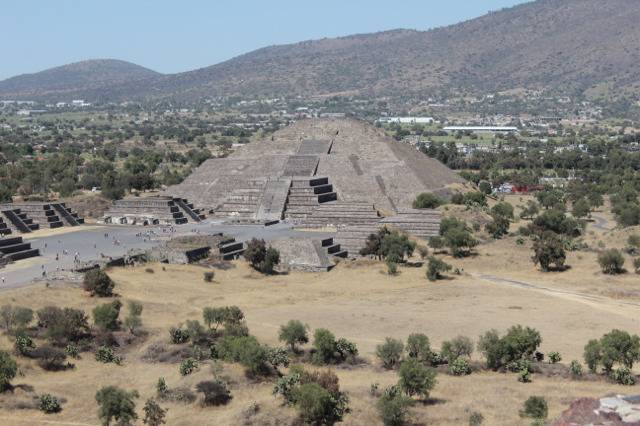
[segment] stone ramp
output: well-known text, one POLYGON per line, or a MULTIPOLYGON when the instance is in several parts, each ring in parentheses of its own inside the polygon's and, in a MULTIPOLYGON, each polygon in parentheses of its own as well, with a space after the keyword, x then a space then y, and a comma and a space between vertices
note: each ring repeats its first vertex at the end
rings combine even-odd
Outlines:
POLYGON ((382 219, 380 223, 394 229, 401 230, 414 237, 426 240, 431 237, 439 235, 439 231, 442 214, 438 210, 422 209, 400 209, 397 215, 382 219))
POLYGON ((319 159, 317 156, 309 155, 294 155, 288 157, 283 171, 281 176, 288 177, 293 177, 314 176, 318 167, 319 159))
POLYGON ((316 155, 329 154, 334 140, 305 139, 302 142, 297 152, 298 157, 299 156, 316 155))
POLYGON ((258 207, 256 215, 256 219, 260 221, 271 221, 282 220, 291 184, 291 179, 280 179, 278 180, 267 181, 264 190, 262 199, 258 207))
POLYGON ((246 219, 255 220, 262 201, 266 184, 266 181, 261 179, 248 180, 244 185, 234 188, 226 196, 223 203, 213 211, 214 217, 227 218, 246 219))
POLYGON ((301 239, 291 238, 287 239, 273 241, 268 244, 277 249, 280 253, 281 260, 278 269, 283 269, 313 272, 329 271, 335 264, 323 246, 320 240, 301 239))

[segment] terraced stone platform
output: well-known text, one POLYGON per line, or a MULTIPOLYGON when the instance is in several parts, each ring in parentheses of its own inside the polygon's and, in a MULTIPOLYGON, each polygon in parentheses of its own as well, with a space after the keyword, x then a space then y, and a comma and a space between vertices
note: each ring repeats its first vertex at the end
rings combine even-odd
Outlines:
POLYGON ((8 261, 16 261, 28 258, 39 256, 40 254, 39 250, 31 247, 31 243, 25 242, 23 241, 22 237, 10 237, 8 238, 0 238, 0 265, 4 266, 8 261))
POLYGON ((400 209, 397 215, 382 219, 380 223, 391 228, 400 230, 405 232, 412 236, 426 240, 431 237, 438 235, 440 226, 441 214, 438 210, 418 209, 400 209))
POLYGON ((181 198, 167 197, 152 197, 146 198, 134 197, 131 197, 120 200, 116 200, 105 214, 103 218, 104 223, 127 225, 142 225, 169 224, 183 224, 192 221, 197 222, 201 221, 204 217, 193 205, 186 200, 181 198))

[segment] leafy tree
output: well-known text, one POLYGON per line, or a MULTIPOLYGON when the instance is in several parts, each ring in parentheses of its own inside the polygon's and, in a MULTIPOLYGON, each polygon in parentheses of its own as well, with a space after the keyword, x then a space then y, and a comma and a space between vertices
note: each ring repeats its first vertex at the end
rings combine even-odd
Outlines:
POLYGON ((133 301, 128 301, 128 315, 125 317, 124 324, 129 330, 131 334, 134 334, 135 330, 141 327, 142 325, 141 315, 143 310, 143 307, 141 303, 133 301))
POLYGON ((508 364, 532 357, 541 343, 542 340, 538 331, 534 329, 518 325, 510 328, 504 336, 501 338, 496 330, 490 330, 480 337, 477 347, 482 352, 486 359, 487 367, 496 370, 508 365, 508 364))
POLYGON ((499 202, 491 208, 490 212, 493 217, 498 216, 503 217, 509 220, 514 220, 514 208, 510 203, 506 202, 499 202))
POLYGON ((433 193, 420 193, 413 202, 413 209, 434 209, 446 203, 440 197, 433 193))
POLYGON ((98 416, 101 420, 104 426, 109 426, 114 419, 118 425, 126 425, 130 424, 137 419, 137 415, 135 411, 135 404, 134 400, 140 396, 137 391, 128 392, 115 386, 107 386, 102 388, 96 393, 95 398, 99 406, 98 416))
POLYGON ((96 295, 100 297, 109 297, 113 295, 113 289, 115 284, 107 274, 102 269, 97 268, 89 270, 85 273, 83 281, 83 288, 92 295, 96 295))
POLYGON ((146 402, 143 409, 145 415, 143 419, 143 423, 152 426, 159 426, 167 423, 165 419, 167 410, 168 409, 163 409, 155 400, 154 398, 149 398, 146 402))
POLYGON ((552 263, 556 269, 560 269, 564 267, 566 256, 563 239, 557 234, 549 231, 544 233, 541 237, 534 242, 533 249, 534 253, 532 260, 535 264, 539 264, 543 271, 550 271, 552 263))
POLYGON ((275 266, 280 262, 280 255, 278 251, 271 247, 267 248, 264 240, 259 240, 255 238, 248 242, 244 255, 245 259, 250 262, 253 268, 265 274, 273 274, 275 266))
POLYGON ((380 359, 382 363, 384 368, 388 369, 392 369, 399 364, 402 358, 402 354, 404 350, 404 345, 402 341, 388 337, 387 336, 384 343, 377 345, 376 350, 376 356, 380 359))
POLYGON ((624 272, 624 268, 625 258, 619 250, 615 249, 610 249, 603 252, 598 255, 598 262, 601 268, 603 273, 608 274, 619 274, 624 272))
POLYGON ((479 182, 478 188, 483 194, 487 194, 487 195, 491 194, 492 190, 492 186, 491 185, 488 181, 484 180, 483 180, 479 182))
POLYGON ((640 360, 640 337, 636 335, 631 335, 627 332, 615 329, 604 335, 601 339, 589 341, 585 347, 584 352, 585 361, 591 371, 595 372, 601 363, 606 373, 610 373, 616 363, 620 364, 630 369, 633 368, 634 362, 640 360))
POLYGON ((591 207, 586 199, 582 198, 581 199, 573 203, 572 211, 572 215, 578 219, 583 218, 589 215, 591 210, 591 207))
POLYGON ((538 201, 545 209, 549 209, 554 208, 564 209, 565 203, 566 202, 564 196, 560 190, 547 188, 541 191, 536 192, 536 197, 538 201))
POLYGON ((281 326, 279 334, 279 340, 285 343, 290 346, 291 351, 295 353, 297 344, 306 344, 309 340, 307 330, 309 328, 300 321, 296 320, 291 320, 286 324, 281 326))
POLYGON ((15 360, 10 356, 8 352, 0 350, 0 393, 7 389, 10 385, 11 380, 16 376, 17 370, 17 364, 15 360))
POLYGON ((400 388, 409 396, 418 395, 428 398, 431 390, 435 387, 436 381, 436 372, 433 368, 427 367, 414 358, 410 358, 402 363, 399 370, 399 374, 400 378, 399 383, 400 388))
POLYGON ((473 343, 471 339, 465 336, 458 336, 451 340, 443 342, 441 350, 441 356, 445 359, 450 363, 461 357, 470 357, 473 352, 473 343))
POLYGON ((266 348, 260 344, 256 338, 252 336, 244 336, 240 337, 226 336, 218 342, 217 348, 219 356, 223 359, 229 362, 237 362, 243 365, 249 373, 256 376, 269 374, 268 364, 268 353, 266 348))
POLYGON ((429 338, 425 334, 419 333, 415 333, 408 336, 407 340, 406 349, 408 357, 415 359, 425 364, 430 364, 433 359, 433 353, 431 350, 429 338))
POLYGON ((314 339, 313 344, 315 351, 313 355, 313 359, 315 363, 322 364, 339 363, 356 356, 358 352, 355 344, 343 338, 336 340, 334 335, 328 329, 318 328, 314 333, 314 339))
POLYGON ((385 259, 389 262, 396 263, 403 263, 406 256, 411 256, 416 246, 415 242, 410 241, 406 234, 395 231, 391 231, 384 227, 378 231, 378 233, 369 235, 365 246, 359 253, 364 256, 369 255, 374 255, 380 259, 385 259))
POLYGON ((429 281, 435 281, 443 278, 442 274, 451 270, 452 266, 439 259, 433 256, 428 258, 427 270, 426 275, 429 281))
POLYGON ((60 345, 65 345, 71 342, 76 342, 85 337, 89 334, 89 328, 87 316, 82 310, 70 308, 61 308, 53 306, 48 306, 37 310, 38 326, 45 329, 45 337, 60 345))
POLYGON ((465 223, 455 218, 445 218, 441 220, 440 229, 440 234, 443 238, 444 244, 451 250, 451 254, 455 257, 461 257, 467 255, 471 249, 475 247, 478 243, 465 223))
POLYGON ((96 306, 93 311, 94 322, 101 330, 108 331, 114 331, 119 329, 120 324, 118 319, 122 303, 118 300, 116 300, 111 303, 108 303, 96 306))
POLYGON ((528 200, 525 206, 522 210, 519 216, 523 219, 533 219, 539 212, 539 204, 532 200, 528 200))
POLYGON ((406 420, 409 408, 413 402, 410 398, 404 396, 398 386, 393 386, 386 389, 376 404, 377 409, 384 425, 387 426, 402 426, 406 424, 406 420))
POLYGON ((592 339, 585 345, 584 352, 584 358, 590 371, 596 373, 598 366, 602 359, 602 349, 600 343, 600 341, 596 339, 592 339))

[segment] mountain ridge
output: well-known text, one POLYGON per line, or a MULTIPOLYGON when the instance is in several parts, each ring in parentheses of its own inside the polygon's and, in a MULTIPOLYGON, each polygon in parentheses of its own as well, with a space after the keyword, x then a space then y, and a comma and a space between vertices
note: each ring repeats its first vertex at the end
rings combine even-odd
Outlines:
MULTIPOLYGON (((497 91, 518 88, 548 88, 579 94, 605 85, 624 92, 640 90, 640 70, 636 65, 640 60, 640 0, 537 0, 505 9, 453 25, 424 31, 401 29, 263 47, 211 66, 176 74, 147 75, 143 78, 97 84, 88 91, 81 88, 76 93, 100 99, 122 100, 171 97, 190 100, 218 96, 265 96, 324 95, 347 92, 368 95, 424 94, 450 88, 478 91, 497 91)), ((0 97, 6 98, 5 86, 0 81, 0 97)))

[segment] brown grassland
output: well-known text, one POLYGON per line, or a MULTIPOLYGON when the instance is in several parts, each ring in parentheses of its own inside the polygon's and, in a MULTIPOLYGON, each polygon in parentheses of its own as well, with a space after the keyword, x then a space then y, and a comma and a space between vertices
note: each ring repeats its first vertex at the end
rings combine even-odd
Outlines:
MULTIPOLYGON (((46 415, 32 409, 16 409, 16 401, 29 397, 20 390, 0 396, 0 424, 30 425, 41 424, 95 425, 99 423, 94 395, 101 386, 114 385, 141 392, 136 407, 141 418, 144 401, 154 395, 157 378, 165 377, 170 387, 185 385, 194 387, 197 382, 212 377, 212 370, 205 362, 197 373, 181 378, 177 363, 148 363, 141 358, 149 345, 158 342, 168 346, 168 328, 190 319, 201 319, 202 307, 236 305, 244 311, 251 333, 266 344, 277 345, 278 326, 296 318, 313 328, 324 327, 355 342, 367 364, 333 368, 340 378, 340 387, 349 394, 351 412, 343 419, 346 425, 380 425, 370 385, 378 382, 382 388, 398 381, 396 372, 383 370, 374 356, 375 347, 388 336, 404 339, 412 332, 425 332, 435 347, 460 334, 474 339, 492 327, 502 332, 515 323, 535 327, 543 337, 541 352, 560 351, 566 364, 573 359, 581 360, 584 343, 617 327, 637 334, 640 281, 634 273, 606 278, 598 269, 595 250, 569 253, 569 271, 543 274, 532 265, 530 243, 516 245, 514 237, 481 245, 474 256, 463 260, 443 258, 463 271, 435 284, 426 280, 424 267, 402 267, 398 276, 388 276, 384 265, 377 262, 342 263, 329 273, 296 273, 263 278, 243 261, 234 262, 229 269, 216 269, 214 283, 204 283, 202 266, 153 265, 109 270, 122 301, 137 300, 145 306, 142 316, 147 338, 121 351, 123 366, 98 363, 86 352, 73 370, 51 373, 20 357, 18 361, 22 374, 12 383, 31 385, 38 394, 47 392, 67 399, 60 414, 46 415), (145 272, 150 266, 155 273, 145 272)), ((489 425, 529 424, 517 414, 530 395, 544 395, 549 403, 549 418, 556 417, 573 399, 584 396, 598 397, 613 393, 634 393, 633 389, 602 380, 588 381, 534 374, 532 383, 520 384, 513 373, 482 372, 459 378, 440 373, 429 402, 416 404, 411 411, 414 424, 465 425, 471 412, 480 411, 489 425)), ((293 408, 282 406, 281 400, 272 395, 273 380, 258 381, 247 379, 239 365, 223 364, 223 374, 230 379, 233 399, 226 407, 206 408, 198 404, 160 403, 168 409, 168 425, 290 424, 297 417, 293 408), (250 412, 254 402, 260 410, 250 412)), ((9 303, 34 308, 50 305, 78 307, 89 313, 94 306, 106 300, 88 297, 76 284, 37 285, 0 293, 0 305, 9 303)), ((585 239, 593 248, 599 240, 611 247, 622 247, 626 231, 589 230, 585 239)), ((0 349, 12 348, 9 338, 1 336, 0 349)), ((473 359, 481 362, 481 355, 475 352, 473 359)))

